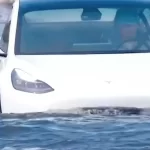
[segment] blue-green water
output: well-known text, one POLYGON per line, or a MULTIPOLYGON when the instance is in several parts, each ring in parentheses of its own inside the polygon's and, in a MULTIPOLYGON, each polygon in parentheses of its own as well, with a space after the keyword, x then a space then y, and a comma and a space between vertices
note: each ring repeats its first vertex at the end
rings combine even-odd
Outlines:
POLYGON ((91 114, 86 113, 62 114, 37 114, 15 115, 0 115, 0 149, 3 150, 94 150, 92 149, 99 150, 150 150, 150 115, 146 113, 147 114, 121 114, 121 115, 113 113, 107 113, 100 114, 100 113, 91 114))

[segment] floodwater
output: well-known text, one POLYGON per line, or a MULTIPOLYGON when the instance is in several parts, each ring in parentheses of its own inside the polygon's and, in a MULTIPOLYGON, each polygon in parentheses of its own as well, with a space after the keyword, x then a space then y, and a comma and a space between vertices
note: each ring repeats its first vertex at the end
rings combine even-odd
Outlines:
POLYGON ((150 150, 150 112, 148 111, 142 112, 137 110, 131 111, 112 110, 106 109, 105 111, 87 110, 77 110, 72 113, 49 113, 26 114, 18 115, 0 115, 0 149, 3 150, 91 150, 95 149, 100 150, 150 150))

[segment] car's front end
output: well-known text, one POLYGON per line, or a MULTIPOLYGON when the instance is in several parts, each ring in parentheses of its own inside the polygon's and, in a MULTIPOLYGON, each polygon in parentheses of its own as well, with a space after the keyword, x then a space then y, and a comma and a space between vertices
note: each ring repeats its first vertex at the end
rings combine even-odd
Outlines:
POLYGON ((16 113, 37 112, 41 112, 51 110, 58 110, 79 108, 92 107, 132 107, 145 108, 150 107, 150 101, 149 103, 150 93, 149 91, 150 87, 150 79, 149 81, 150 71, 146 68, 148 68, 149 55, 143 54, 132 54, 132 58, 130 54, 114 56, 116 55, 96 55, 80 56, 46 56, 40 57, 42 56, 17 56, 11 63, 6 65, 9 66, 4 72, 2 78, 1 85, 3 85, 1 88, 1 97, 2 113, 16 113), (144 57, 142 65, 137 61, 142 57, 144 57), (109 56, 109 61, 106 60, 109 56), (134 63, 132 62, 134 57, 134 63), (59 60, 61 64, 57 62, 59 60), (44 63, 47 62, 47 65, 44 63))
MULTIPOLYGON (((7 57, 3 64, 0 83, 1 103, 2 113, 18 113, 41 112, 52 110, 56 110, 92 107, 142 107, 140 108, 150 107, 150 68, 149 70, 150 55, 149 50, 145 49, 143 51, 131 50, 120 50, 113 47, 111 39, 110 32, 113 28, 113 23, 117 9, 115 6, 106 8, 108 4, 103 1, 90 1, 90 4, 94 6, 89 9, 89 5, 83 1, 78 2, 73 0, 61 2, 57 1, 55 2, 51 0, 38 3, 38 0, 34 3, 27 0, 22 0, 19 6, 19 2, 15 2, 12 17, 7 57)), ((120 2, 119 7, 123 6, 120 2)))

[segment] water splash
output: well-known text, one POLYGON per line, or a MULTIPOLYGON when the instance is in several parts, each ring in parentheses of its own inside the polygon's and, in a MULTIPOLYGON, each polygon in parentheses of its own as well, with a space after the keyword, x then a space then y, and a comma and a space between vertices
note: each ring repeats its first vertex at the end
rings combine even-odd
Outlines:
POLYGON ((44 118, 48 116, 51 117, 79 117, 87 115, 91 115, 108 116, 123 116, 128 115, 126 116, 135 115, 145 115, 150 116, 150 109, 145 108, 145 109, 136 108, 130 107, 129 108, 125 107, 100 107, 92 108, 94 107, 91 107, 87 108, 78 108, 74 109, 60 110, 50 110, 46 112, 40 113, 34 113, 16 114, 1 114, 0 116, 0 120, 5 118, 6 119, 11 119, 15 121, 16 120, 20 119, 37 118, 44 118))

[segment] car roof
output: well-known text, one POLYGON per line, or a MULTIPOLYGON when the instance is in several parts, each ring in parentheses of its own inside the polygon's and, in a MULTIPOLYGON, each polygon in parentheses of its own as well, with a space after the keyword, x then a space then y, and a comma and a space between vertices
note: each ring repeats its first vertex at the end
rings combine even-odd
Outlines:
POLYGON ((150 0, 20 0, 20 3, 24 3, 35 4, 39 3, 41 4, 50 3, 61 2, 59 3, 66 2, 70 2, 68 3, 73 2, 77 2, 75 3, 84 2, 91 2, 95 3, 96 2, 105 3, 109 5, 109 3, 118 3, 122 4, 120 3, 125 4, 130 3, 130 4, 134 3, 135 5, 139 3, 142 4, 150 4, 150 0))
POLYGON ((137 8, 146 7, 149 5, 150 5, 150 0, 19 0, 20 6, 20 8, 24 9, 23 13, 24 12, 35 10, 48 9, 57 9, 61 8, 62 9, 71 8, 75 8, 98 7, 107 7, 105 8, 113 7, 117 8, 124 7, 133 7, 137 8))

